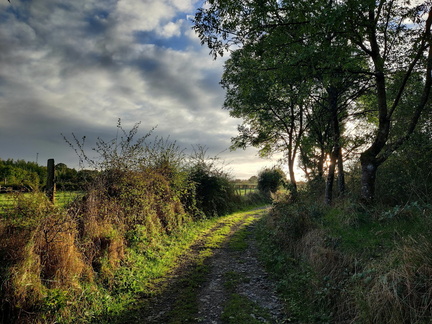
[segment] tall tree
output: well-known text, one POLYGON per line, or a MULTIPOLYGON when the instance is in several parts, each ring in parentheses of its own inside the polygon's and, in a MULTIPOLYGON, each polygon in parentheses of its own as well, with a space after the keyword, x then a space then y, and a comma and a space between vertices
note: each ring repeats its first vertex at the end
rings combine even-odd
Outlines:
MULTIPOLYGON (((304 74, 314 71, 327 72, 331 77, 337 69, 344 74, 361 75, 372 78, 374 82, 374 93, 377 105, 376 110, 378 123, 372 143, 361 155, 362 174, 361 183, 362 198, 368 203, 374 199, 374 189, 377 168, 412 134, 428 100, 432 81, 432 65, 431 32, 432 12, 427 2, 415 7, 410 7, 402 1, 386 0, 350 0, 341 3, 332 0, 284 1, 210 0, 206 8, 201 8, 197 13, 195 19, 195 29, 201 38, 203 44, 207 44, 214 56, 221 55, 233 45, 237 47, 254 46, 270 39, 261 50, 283 52, 287 58, 285 67, 304 74), (395 114, 403 97, 410 95, 406 90, 414 72, 422 72, 424 80, 422 94, 411 114, 411 118, 402 135, 393 140, 389 141, 395 114), (388 93, 388 84, 394 77, 395 69, 404 71, 399 87, 394 96, 390 97, 388 93), (367 59, 367 65, 351 64, 367 59)), ((335 137, 334 158, 338 156, 337 129, 333 126, 333 133, 335 137)), ((327 87, 330 102, 334 87, 327 87)))
POLYGON ((432 59, 431 34, 432 12, 430 3, 426 2, 414 7, 409 6, 409 2, 397 1, 346 1, 346 19, 345 34, 363 53, 369 59, 369 68, 364 72, 373 76, 376 102, 376 115, 378 123, 372 143, 361 155, 362 176, 361 181, 361 189, 362 197, 365 202, 371 202, 374 198, 376 173, 379 166, 396 150, 407 140, 414 131, 429 98, 432 81, 432 59), (414 77, 418 72, 422 74, 424 81, 421 94, 410 112, 410 119, 406 124, 403 130, 398 130, 399 134, 392 133, 392 127, 395 122, 396 112, 402 108, 401 102, 403 98, 412 95, 407 90, 414 77), (397 89, 394 89, 394 95, 389 94, 389 84, 394 82, 395 78, 399 78, 397 89))
MULTIPOLYGON (((243 123, 239 128, 239 135, 232 139, 234 148, 244 148, 250 145, 260 148, 260 154, 266 156, 281 151, 288 166, 290 181, 294 194, 297 187, 295 175, 295 160, 305 126, 304 117, 308 87, 307 82, 301 81, 295 83, 292 79, 288 81, 286 75, 280 73, 273 63, 268 62, 268 57, 262 53, 258 54, 255 47, 250 51, 250 45, 238 50, 234 51, 225 65, 225 71, 221 83, 226 90, 226 98, 224 104, 224 108, 229 110, 232 117, 243 118, 243 123)), ((272 56, 272 62, 277 61, 272 56)))

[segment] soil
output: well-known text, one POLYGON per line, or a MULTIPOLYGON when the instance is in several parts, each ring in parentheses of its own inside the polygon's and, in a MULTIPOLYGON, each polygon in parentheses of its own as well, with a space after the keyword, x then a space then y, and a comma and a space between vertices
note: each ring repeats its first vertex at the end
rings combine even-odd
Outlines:
MULTIPOLYGON (((241 221, 234 225, 222 246, 214 249, 212 255, 206 261, 206 271, 195 290, 198 312, 193 318, 189 318, 187 322, 215 324, 222 323, 243 323, 227 316, 224 312, 233 295, 240 296, 253 306, 248 316, 252 321, 247 323, 289 323, 288 316, 285 310, 283 302, 277 296, 275 285, 263 267, 258 258, 258 246, 254 233, 255 221, 243 228, 245 232, 243 248, 239 249, 231 248, 230 239, 241 228, 247 217, 241 221), (267 316, 262 316, 263 311, 267 316)), ((173 321, 170 317, 171 310, 181 304, 182 293, 184 286, 190 284, 190 281, 186 280, 195 267, 194 263, 195 257, 203 248, 204 237, 201 241, 192 246, 188 252, 182 257, 182 261, 178 268, 173 271, 167 282, 165 291, 163 295, 148 301, 151 306, 141 314, 140 319, 147 323, 182 323, 186 321, 173 321)), ((252 212, 247 216, 261 217, 262 212, 252 212)))

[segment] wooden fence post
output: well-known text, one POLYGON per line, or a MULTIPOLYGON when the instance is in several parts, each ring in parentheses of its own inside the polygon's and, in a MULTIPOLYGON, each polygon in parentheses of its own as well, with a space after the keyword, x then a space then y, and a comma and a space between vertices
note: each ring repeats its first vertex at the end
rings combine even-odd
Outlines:
POLYGON ((49 199, 52 203, 55 203, 55 194, 56 190, 55 179, 55 164, 54 159, 49 159, 47 163, 47 169, 48 173, 47 178, 47 182, 46 193, 49 199))

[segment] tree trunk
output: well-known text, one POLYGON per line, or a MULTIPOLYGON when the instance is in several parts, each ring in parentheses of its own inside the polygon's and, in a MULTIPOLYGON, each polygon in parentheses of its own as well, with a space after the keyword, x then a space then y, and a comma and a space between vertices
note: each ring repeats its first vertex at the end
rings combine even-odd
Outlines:
POLYGON ((375 195, 375 185, 376 175, 378 167, 378 162, 377 164, 376 158, 362 154, 361 159, 361 167, 362 171, 361 180, 361 199, 363 203, 370 204, 373 202, 375 195))
POLYGON ((346 187, 345 186, 345 179, 344 175, 343 162, 342 150, 339 146, 338 161, 338 179, 337 177, 338 184, 339 196, 341 196, 341 197, 345 195, 345 191, 346 187))
MULTIPOLYGON (((328 108, 330 113, 331 123, 331 127, 333 147, 331 152, 329 169, 327 179, 325 191, 325 202, 328 206, 332 203, 333 193, 333 185, 335 176, 336 164, 338 162, 338 169, 342 164, 340 137, 340 129, 338 111, 338 102, 339 92, 337 88, 333 86, 331 86, 326 89, 328 96, 328 108)), ((343 167, 338 171, 342 171, 343 175, 343 167)))
POLYGON ((318 173, 317 175, 319 179, 323 179, 324 177, 324 165, 326 157, 325 148, 323 147, 321 147, 321 150, 319 158, 317 167, 318 173))
POLYGON ((337 154, 335 150, 333 150, 331 154, 330 161, 329 169, 325 188, 325 204, 327 205, 331 205, 333 197, 333 187, 335 175, 336 164, 337 158, 337 154))
POLYGON ((289 159, 288 163, 290 180, 291 188, 290 187, 291 193, 292 197, 296 197, 297 193, 297 185, 295 177, 294 164, 294 159, 289 159))

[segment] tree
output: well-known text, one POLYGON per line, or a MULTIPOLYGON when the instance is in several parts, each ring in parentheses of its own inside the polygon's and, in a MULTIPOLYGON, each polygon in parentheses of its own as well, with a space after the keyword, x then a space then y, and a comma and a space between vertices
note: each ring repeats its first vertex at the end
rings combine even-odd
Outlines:
MULTIPOLYGON (((284 66, 304 76, 312 70, 327 71, 330 77, 338 70, 344 74, 360 75, 373 80, 373 92, 376 99, 376 115, 378 123, 371 143, 367 149, 363 151, 360 158, 362 167, 361 192, 363 200, 370 203, 373 199, 377 168, 396 150, 406 141, 413 132, 428 100, 432 81, 432 56, 430 27, 432 20, 430 5, 426 2, 418 6, 410 7, 401 2, 389 0, 351 0, 341 3, 330 0, 302 1, 242 1, 238 0, 224 1, 211 0, 206 8, 199 9, 195 17, 195 30, 199 35, 203 44, 207 44, 214 56, 222 55, 233 46, 242 48, 262 43, 270 39, 266 47, 261 46, 261 51, 275 50, 286 54, 288 63, 284 66), (403 97, 408 96, 407 85, 411 82, 414 72, 421 73, 424 83, 422 93, 410 115, 410 120, 406 125, 404 132, 394 140, 389 141, 396 111, 400 109, 400 103, 403 97), (394 78, 396 70, 403 71, 396 94, 392 98, 388 92, 388 85, 394 78), (315 55, 317 51, 325 60, 318 60, 319 56, 315 55)), ((336 119, 333 118, 333 159, 340 157, 336 119)), ((334 87, 330 83, 326 88, 330 104, 334 87)))
POLYGON ((273 167, 274 168, 267 168, 261 171, 258 176, 258 190, 264 194, 264 195, 269 196, 274 193, 284 184, 285 180, 285 174, 281 169, 273 167))
POLYGON ((370 203, 374 197, 376 173, 379 166, 409 138, 414 131, 428 100, 432 83, 431 75, 432 69, 431 27, 432 19, 431 5, 426 2, 413 8, 401 2, 381 0, 377 2, 373 1, 347 1, 345 8, 347 17, 346 32, 347 36, 363 53, 369 60, 369 67, 364 73, 370 74, 373 78, 376 103, 376 117, 378 121, 374 137, 372 143, 361 155, 360 159, 362 168, 361 191, 363 200, 370 203), (407 87, 413 80, 417 73, 421 74, 424 81, 421 94, 410 112, 410 120, 406 123, 403 131, 396 135, 392 130, 395 120, 396 112, 401 109, 403 98, 411 96, 407 87), (392 96, 389 90, 389 84, 398 79, 397 86, 392 96))
POLYGON ((248 47, 234 51, 225 65, 225 70, 221 83, 226 90, 226 98, 224 104, 224 108, 230 111, 231 116, 243 119, 243 123, 238 129, 240 134, 232 140, 232 148, 244 148, 249 145, 260 148, 260 155, 266 156, 279 152, 283 152, 288 165, 290 180, 293 190, 296 191, 295 166, 295 160, 305 125, 303 120, 308 88, 307 83, 289 78, 278 69, 272 66, 269 60, 275 61, 275 57, 269 57, 263 54, 258 56, 256 47, 248 47))
MULTIPOLYGON (((356 92, 351 90, 359 76, 347 75, 346 68, 358 65, 361 60, 351 56, 355 49, 347 44, 347 40, 335 39, 333 31, 327 27, 340 19, 335 15, 331 21, 319 17, 313 22, 307 10, 301 5, 292 5, 287 9, 288 4, 274 2, 242 3, 233 1, 220 3, 215 1, 209 9, 203 9, 198 12, 196 19, 196 28, 203 41, 207 43, 215 56, 220 55, 233 44, 243 46, 231 52, 231 58, 226 62, 222 85, 228 90, 224 107, 230 110, 231 116, 244 118, 244 123, 239 128, 240 135, 233 139, 235 148, 250 145, 262 148, 259 153, 266 155, 283 150, 288 166, 291 182, 296 189, 294 164, 302 138, 307 129, 304 115, 309 115, 309 122, 314 126, 319 125, 310 118, 326 117, 325 126, 331 139, 326 140, 332 148, 328 153, 332 161, 327 179, 326 194, 326 202, 331 203, 336 162, 339 168, 339 192, 344 191, 341 133, 341 124, 347 106, 343 100, 353 100, 353 92, 358 95, 363 89, 361 85, 356 92), (318 116, 306 112, 311 102, 312 93, 324 94, 318 102, 328 111, 318 116), (295 16, 299 21, 289 20, 295 16), (338 57, 340 61, 334 61, 334 56, 338 57), (289 13, 289 9, 296 13, 289 13)), ((311 8, 319 9, 319 4, 325 4, 328 10, 333 11, 332 2, 322 2, 314 2, 311 8)), ((326 152, 322 157, 321 162, 325 159, 326 152)))

